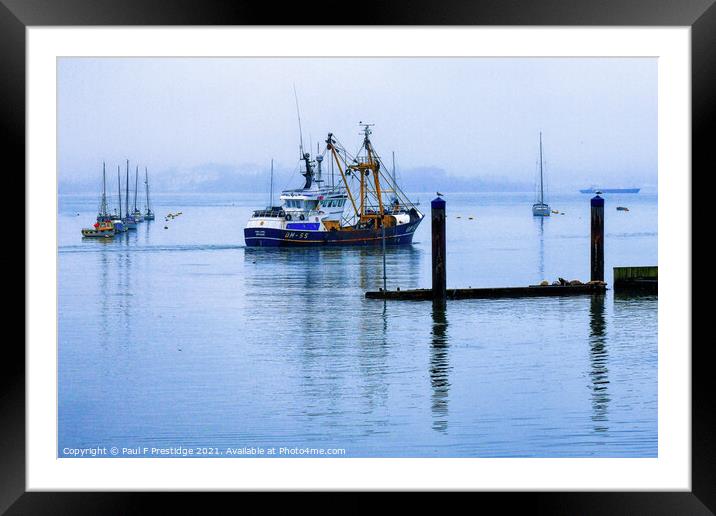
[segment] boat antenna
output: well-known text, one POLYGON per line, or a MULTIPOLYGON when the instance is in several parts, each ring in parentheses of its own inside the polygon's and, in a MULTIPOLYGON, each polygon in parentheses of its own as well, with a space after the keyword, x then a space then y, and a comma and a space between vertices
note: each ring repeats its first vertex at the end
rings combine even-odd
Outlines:
POLYGON ((273 208, 273 179, 274 165, 274 161, 275 160, 271 159, 271 163, 270 182, 270 199, 269 208, 273 208))
POLYGON ((302 132, 300 112, 299 105, 296 88, 294 82, 293 86, 296 105, 297 112, 297 116, 299 128, 300 144, 300 159, 304 159, 303 143, 302 136, 302 132))

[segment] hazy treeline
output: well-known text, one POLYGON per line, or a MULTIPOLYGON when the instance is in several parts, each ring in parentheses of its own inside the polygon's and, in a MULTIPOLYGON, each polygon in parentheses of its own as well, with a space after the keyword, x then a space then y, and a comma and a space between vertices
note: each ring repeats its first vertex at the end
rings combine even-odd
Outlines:
MULTIPOLYGON (((151 191, 159 193, 164 192, 204 192, 208 193, 227 192, 268 193, 270 186, 270 173, 268 169, 249 164, 237 166, 218 164, 207 164, 186 169, 173 168, 150 172, 149 180, 151 191)), ((405 191, 439 191, 443 192, 458 191, 531 191, 535 188, 533 184, 511 181, 505 178, 486 175, 469 177, 450 175, 443 169, 435 167, 421 167, 397 171, 398 185, 405 191)), ((58 187, 59 193, 87 193, 98 192, 101 188, 102 175, 99 171, 95 180, 63 180, 61 172, 58 187)), ((289 169, 276 166, 274 172, 274 192, 289 188, 300 188, 304 183, 297 167, 289 169)), ((108 193, 116 194, 117 186, 116 176, 108 175, 108 193)), ((134 180, 133 173, 130 169, 130 195, 133 194, 134 180)), ((144 192, 143 174, 140 174, 139 191, 144 192)), ((324 171, 323 178, 330 183, 330 170, 324 171)), ((337 183, 341 178, 336 170, 334 179, 337 183)), ((122 169, 122 188, 124 189, 125 174, 122 169)))

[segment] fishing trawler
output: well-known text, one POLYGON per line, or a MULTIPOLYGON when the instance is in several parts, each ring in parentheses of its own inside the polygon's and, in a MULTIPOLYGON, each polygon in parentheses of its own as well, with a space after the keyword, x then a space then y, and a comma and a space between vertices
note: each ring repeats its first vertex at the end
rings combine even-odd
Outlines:
POLYGON ((542 148, 542 134, 540 131, 539 144, 539 155, 540 159, 539 166, 539 183, 538 200, 533 204, 532 209, 533 216, 539 216, 546 217, 550 216, 551 212, 550 206, 545 202, 544 195, 543 161, 542 148))
POLYGON ((414 233, 424 216, 397 185, 394 172, 390 176, 370 139, 372 124, 362 123, 363 144, 354 157, 340 144, 332 133, 328 134, 324 151, 313 158, 299 146, 305 182, 302 188, 281 191, 279 206, 273 206, 273 201, 266 209, 254 211, 244 230, 246 246, 298 246, 321 245, 331 246, 356 245, 402 245, 411 243, 414 233), (331 167, 330 184, 324 179, 323 162, 327 156, 331 167), (336 182, 336 168, 340 178, 336 182))
POLYGON ((84 228, 80 230, 83 237, 92 238, 110 238, 115 236, 115 226, 108 211, 106 192, 106 173, 105 164, 103 161, 103 187, 101 199, 96 222, 94 223, 93 228, 84 228))

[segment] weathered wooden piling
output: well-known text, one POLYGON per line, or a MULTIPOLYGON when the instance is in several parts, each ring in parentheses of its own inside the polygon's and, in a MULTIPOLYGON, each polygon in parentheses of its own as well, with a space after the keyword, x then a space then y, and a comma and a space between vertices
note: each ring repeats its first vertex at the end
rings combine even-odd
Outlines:
POLYGON ((438 301, 446 299, 446 246, 445 223, 446 203, 440 196, 431 201, 431 220, 432 242, 432 289, 433 299, 438 301))
POLYGON ((590 258, 591 270, 590 281, 604 281, 604 199, 597 194, 596 196, 591 199, 591 249, 590 258))
POLYGON ((658 266, 639 266, 635 267, 613 267, 614 286, 615 292, 623 292, 658 293, 658 266))

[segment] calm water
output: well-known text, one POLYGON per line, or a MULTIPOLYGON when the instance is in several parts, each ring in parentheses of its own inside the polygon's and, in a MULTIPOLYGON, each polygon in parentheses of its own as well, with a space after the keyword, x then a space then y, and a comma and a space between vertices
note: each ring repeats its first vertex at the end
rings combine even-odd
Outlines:
MULTIPOLYGON (((80 228, 94 222, 96 196, 61 196, 59 200, 59 456, 69 456, 68 447, 216 447, 223 457, 227 448, 344 448, 346 457, 576 457, 657 456, 657 297, 593 297, 451 301, 445 310, 434 310, 431 302, 385 302, 364 299, 364 292, 382 287, 382 255, 379 249, 248 249, 243 246, 243 226, 251 211, 267 203, 263 195, 226 194, 212 195, 154 196, 158 219, 112 241, 81 241, 80 228), (165 223, 165 213, 183 211, 182 216, 165 223)), ((519 286, 558 278, 589 280, 589 195, 552 196, 552 207, 565 213, 545 220, 531 217, 531 194, 447 194, 448 287, 519 286)), ((612 265, 657 265, 657 196, 643 194, 606 197, 606 280, 611 283, 612 265), (616 212, 616 205, 629 206, 630 212, 616 212)), ((430 287, 430 223, 421 224, 412 247, 387 249, 388 288, 430 287)), ((429 211, 430 194, 418 195, 423 211, 429 211)))

